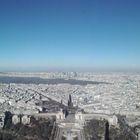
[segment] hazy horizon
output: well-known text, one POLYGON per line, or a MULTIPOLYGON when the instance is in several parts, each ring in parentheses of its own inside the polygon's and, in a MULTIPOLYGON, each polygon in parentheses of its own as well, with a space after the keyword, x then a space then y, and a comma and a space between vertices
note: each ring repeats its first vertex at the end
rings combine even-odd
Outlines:
POLYGON ((133 72, 136 73, 134 72, 139 73, 140 71, 140 69, 135 69, 129 68, 129 69, 127 68, 123 69, 113 68, 115 69, 107 68, 84 68, 86 67, 82 68, 61 68, 63 67, 56 68, 52 67, 54 68, 40 68, 36 67, 28 68, 24 67, 26 68, 17 68, 13 67, 15 68, 5 68, 7 69, 1 68, 0 73, 14 72, 18 72, 16 73, 20 72, 31 73, 29 72, 33 73, 31 72, 35 73, 50 72, 93 72, 97 73, 99 72, 104 73, 108 72, 107 73, 117 72, 122 73, 124 72, 129 73, 133 72))

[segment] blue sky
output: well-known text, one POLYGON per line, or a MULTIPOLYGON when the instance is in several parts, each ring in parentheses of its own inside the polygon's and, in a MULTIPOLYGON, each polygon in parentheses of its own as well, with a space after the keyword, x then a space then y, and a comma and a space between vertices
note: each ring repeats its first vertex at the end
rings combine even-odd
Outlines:
POLYGON ((32 71, 37 70, 41 71, 52 70, 123 70, 140 70, 140 1, 138 0, 0 0, 0 71, 18 71, 23 70, 32 71))

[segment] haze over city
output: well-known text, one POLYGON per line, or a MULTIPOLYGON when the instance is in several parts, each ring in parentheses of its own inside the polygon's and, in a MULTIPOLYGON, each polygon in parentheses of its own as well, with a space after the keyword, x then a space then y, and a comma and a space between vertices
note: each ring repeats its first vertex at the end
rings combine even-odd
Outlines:
POLYGON ((140 64, 138 60, 140 60, 140 22, 140 0, 106 0, 108 1, 100 0, 61 0, 57 1, 53 0, 52 1, 46 0, 1 0, 0 3, 0 71, 42 71, 51 70, 55 71, 60 70, 73 71, 88 71, 97 70, 101 71, 108 70, 119 71, 123 70, 132 71, 140 71, 140 64))

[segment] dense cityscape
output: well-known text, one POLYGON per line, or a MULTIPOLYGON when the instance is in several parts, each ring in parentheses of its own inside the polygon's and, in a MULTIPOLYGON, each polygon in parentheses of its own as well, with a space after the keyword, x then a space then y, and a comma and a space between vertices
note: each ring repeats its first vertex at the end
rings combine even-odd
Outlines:
POLYGON ((17 83, 1 83, 0 88, 0 101, 2 105, 2 110, 7 109, 8 107, 8 103, 14 107, 23 106, 27 106, 33 105, 34 109, 38 107, 34 104, 40 99, 40 94, 41 94, 61 103, 62 101, 66 106, 69 94, 71 94, 73 99, 74 106, 79 106, 87 112, 105 113, 110 114, 125 114, 129 113, 135 114, 139 114, 140 108, 140 100, 139 96, 140 88, 140 77, 139 73, 110 73, 106 73, 102 74, 98 73, 97 74, 91 73, 39 73, 32 74, 24 73, 18 74, 10 73, 3 76, 9 76, 9 82, 12 76, 16 78, 21 77, 21 80, 17 83), (44 79, 48 79, 47 84, 36 84, 32 78, 29 84, 24 84, 24 81, 26 81, 26 76, 39 77, 44 79), (86 81, 83 85, 82 81, 86 81), (56 82, 52 82, 53 79, 56 82), (62 82, 63 83, 59 83, 59 81, 62 82), (52 83, 53 84, 49 84, 49 82, 52 83), (64 79, 64 81, 61 80, 64 79))
MULTIPOLYGON (((87 73, 65 72, 61 72, 53 73, 55 72, 39 73, 16 73, 13 72, 9 73, 0 73, 0 100, 1 124, 1 128, 4 127, 4 120, 5 112, 9 112, 13 115, 12 120, 13 124, 18 124, 18 116, 14 115, 23 115, 25 118, 25 123, 23 120, 23 124, 27 124, 31 122, 27 116, 42 117, 48 118, 48 116, 55 116, 59 125, 60 125, 59 119, 62 120, 62 118, 67 125, 66 120, 70 121, 72 123, 76 118, 82 121, 77 123, 83 132, 83 124, 86 120, 90 120, 93 118, 96 120, 102 120, 102 118, 106 119, 111 125, 118 125, 117 123, 119 119, 118 115, 123 116, 126 124, 134 129, 140 125, 140 100, 139 96, 140 92, 140 74, 138 73, 87 73), (75 119, 73 117, 73 115, 68 115, 68 116, 63 112, 71 112, 70 114, 75 114, 75 119), (115 114, 117 118, 112 118, 115 114), (61 108, 63 111, 62 115, 61 113, 61 108), (81 115, 77 118, 78 114, 81 115), (60 115, 60 119, 58 115, 60 115)), ((85 133, 81 132, 77 134, 75 134, 79 140, 85 140, 85 136, 81 136, 85 133)), ((60 135, 62 136, 62 130, 59 130, 59 134, 57 133, 55 138, 51 138, 57 140, 58 138, 61 140, 60 135)), ((136 132, 136 136, 139 140, 138 132, 136 132)), ((70 134, 65 134, 67 138, 69 135, 70 134)), ((74 125, 76 122, 74 121, 74 125)), ((104 122, 101 123, 104 124, 104 122)))

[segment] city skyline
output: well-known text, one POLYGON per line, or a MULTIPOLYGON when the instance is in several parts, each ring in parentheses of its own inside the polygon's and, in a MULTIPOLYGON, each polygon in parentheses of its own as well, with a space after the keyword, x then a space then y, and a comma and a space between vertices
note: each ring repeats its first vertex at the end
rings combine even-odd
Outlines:
POLYGON ((22 1, 14 0, 1 0, 0 3, 0 71, 44 71, 49 70, 84 71, 96 71, 100 70, 115 71, 125 70, 130 71, 140 71, 140 65, 139 60, 140 58, 140 12, 140 2, 137 0, 132 1, 130 0, 119 1, 87 0, 68 1, 62 0, 58 1, 34 0, 26 0, 22 1))

